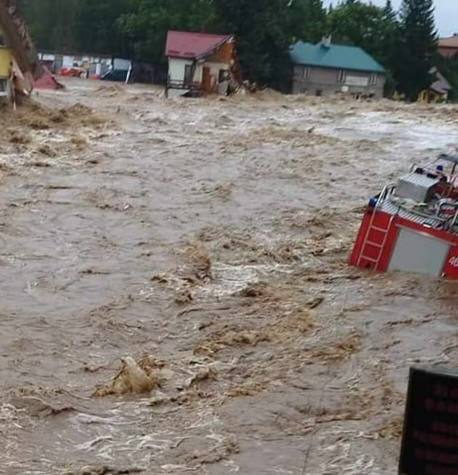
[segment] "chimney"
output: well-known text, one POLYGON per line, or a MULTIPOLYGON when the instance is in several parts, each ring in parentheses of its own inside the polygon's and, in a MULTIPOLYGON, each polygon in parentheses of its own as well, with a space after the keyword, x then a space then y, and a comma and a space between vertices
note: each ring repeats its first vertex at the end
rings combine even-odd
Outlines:
POLYGON ((328 35, 323 37, 321 42, 321 46, 325 48, 330 48, 332 40, 332 35, 328 35))

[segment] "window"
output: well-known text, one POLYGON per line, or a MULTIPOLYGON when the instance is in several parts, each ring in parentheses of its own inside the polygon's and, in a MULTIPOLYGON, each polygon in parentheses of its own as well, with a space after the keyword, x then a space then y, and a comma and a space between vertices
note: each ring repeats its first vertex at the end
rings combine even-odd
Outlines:
POLYGON ((229 71, 224 69, 220 69, 219 72, 218 82, 220 83, 224 81, 228 81, 230 79, 230 75, 229 71))
POLYGON ((369 77, 369 84, 373 86, 377 85, 377 80, 378 78, 376 74, 371 74, 369 77))
POLYGON ((338 71, 338 77, 337 79, 338 83, 345 83, 346 79, 346 71, 342 69, 338 71))
POLYGON ((307 80, 310 79, 311 73, 311 71, 309 67, 304 67, 303 70, 303 79, 307 80))
POLYGON ((193 66, 191 65, 185 65, 184 78, 184 82, 187 84, 189 84, 193 82, 193 66))

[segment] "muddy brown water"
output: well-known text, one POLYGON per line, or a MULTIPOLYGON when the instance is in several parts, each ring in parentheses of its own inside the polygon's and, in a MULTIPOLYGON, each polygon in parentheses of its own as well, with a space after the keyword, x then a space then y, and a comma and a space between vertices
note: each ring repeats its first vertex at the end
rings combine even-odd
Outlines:
POLYGON ((457 366, 457 284, 398 274, 375 275, 350 268, 345 263, 367 198, 413 163, 456 147, 458 141, 458 108, 451 106, 404 106, 387 102, 361 103, 285 97, 270 93, 226 100, 165 100, 158 89, 127 87, 76 80, 67 82, 67 92, 42 92, 35 100, 55 110, 78 104, 93 108, 103 121, 86 120, 92 113, 78 106, 68 126, 32 127, 15 124, 14 139, 4 140, 0 152, 0 276, 1 296, 0 333, 0 474, 63 474, 134 473, 157 474, 395 474, 404 401, 409 366, 420 363, 457 366), (151 394, 92 398, 95 387, 111 382, 125 356, 153 358, 160 384, 151 394))

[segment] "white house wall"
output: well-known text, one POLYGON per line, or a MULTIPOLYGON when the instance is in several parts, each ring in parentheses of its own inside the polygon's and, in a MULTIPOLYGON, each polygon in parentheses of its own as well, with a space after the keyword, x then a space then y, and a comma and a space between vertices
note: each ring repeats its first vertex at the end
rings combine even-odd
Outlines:
POLYGON ((75 57, 74 56, 70 56, 64 55, 63 58, 63 62, 62 64, 64 68, 72 68, 75 61, 75 57))
POLYGON ((55 55, 53 54, 47 54, 45 53, 40 55, 40 59, 44 61, 54 61, 55 59, 55 55))
POLYGON ((209 62, 205 62, 205 66, 210 68, 210 74, 218 79, 219 75, 219 71, 222 70, 229 71, 231 66, 225 63, 209 62))
POLYGON ((220 70, 230 71, 230 64, 222 63, 206 61, 207 62, 201 62, 197 63, 194 76, 194 82, 202 83, 203 77, 203 68, 206 67, 210 69, 210 75, 214 78, 214 83, 218 83, 219 74, 220 70))
POLYGON ((196 67, 193 79, 194 82, 200 83, 202 82, 203 74, 203 65, 202 63, 198 63, 196 66, 196 67))
POLYGON ((188 65, 192 65, 194 61, 183 59, 169 58, 169 76, 171 81, 184 81, 185 77, 185 67, 188 65))
MULTIPOLYGON (((200 62, 196 64, 193 81, 198 83, 202 82, 203 74, 203 68, 207 66, 210 70, 210 74, 214 77, 216 82, 218 79, 220 70, 230 70, 230 65, 225 63, 211 62, 200 62)), ((191 60, 173 58, 169 58, 169 75, 171 81, 183 81, 185 77, 185 67, 188 65, 193 65, 193 61, 191 60)))

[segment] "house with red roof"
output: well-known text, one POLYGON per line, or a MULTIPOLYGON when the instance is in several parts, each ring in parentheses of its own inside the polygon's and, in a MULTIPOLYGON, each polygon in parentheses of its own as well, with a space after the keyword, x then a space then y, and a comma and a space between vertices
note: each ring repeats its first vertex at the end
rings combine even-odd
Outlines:
POLYGON ((168 59, 168 69, 167 92, 168 97, 172 96, 185 95, 197 96, 214 93, 227 94, 229 90, 229 86, 233 78, 236 63, 234 38, 230 35, 218 35, 203 33, 168 31, 165 54, 168 59))

